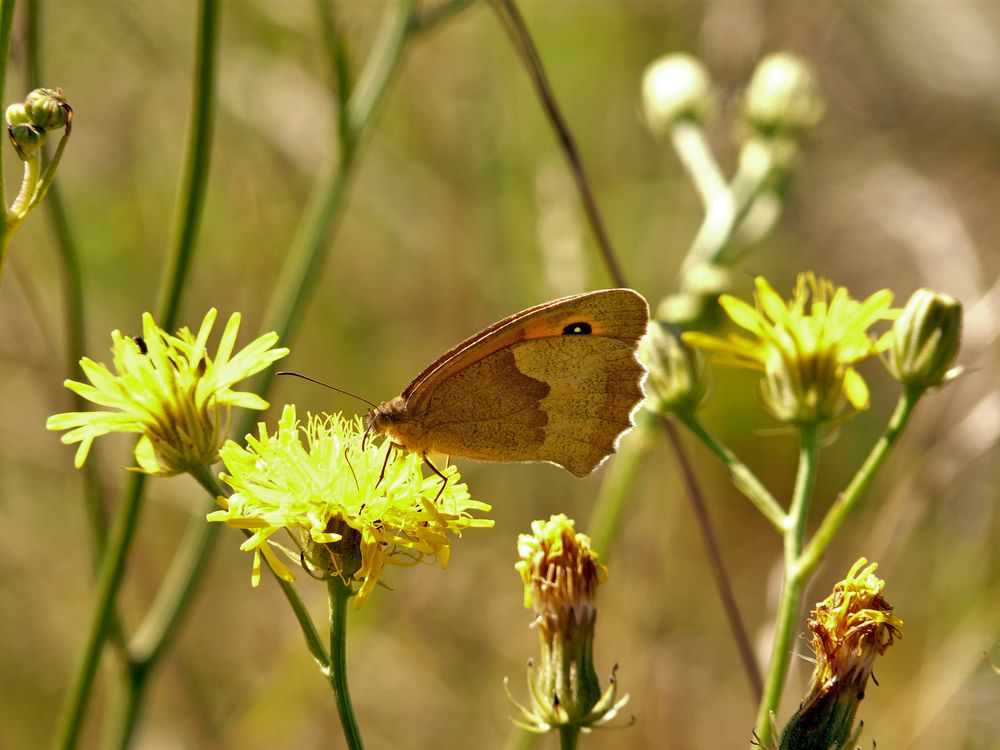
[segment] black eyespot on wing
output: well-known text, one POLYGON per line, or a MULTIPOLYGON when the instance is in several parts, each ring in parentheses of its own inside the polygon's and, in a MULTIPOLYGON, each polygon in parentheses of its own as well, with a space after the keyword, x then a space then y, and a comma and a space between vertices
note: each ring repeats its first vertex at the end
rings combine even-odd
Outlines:
POLYGON ((592 327, 590 323, 586 322, 574 322, 565 326, 563 330, 563 335, 590 335, 592 332, 592 327))

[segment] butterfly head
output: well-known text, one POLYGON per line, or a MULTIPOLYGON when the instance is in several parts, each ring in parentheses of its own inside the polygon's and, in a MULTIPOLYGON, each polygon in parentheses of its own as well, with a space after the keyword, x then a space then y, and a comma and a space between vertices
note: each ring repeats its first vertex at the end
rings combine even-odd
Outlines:
POLYGON ((363 418, 366 436, 370 433, 381 435, 391 431, 393 427, 405 419, 406 402, 400 395, 390 400, 383 402, 368 411, 363 418))

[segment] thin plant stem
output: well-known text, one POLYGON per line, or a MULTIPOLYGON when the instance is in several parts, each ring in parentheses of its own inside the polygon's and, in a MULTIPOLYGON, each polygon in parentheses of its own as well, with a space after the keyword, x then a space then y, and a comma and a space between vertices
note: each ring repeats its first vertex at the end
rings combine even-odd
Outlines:
POLYGON ((124 563, 138 520, 145 475, 137 473, 129 484, 128 491, 120 505, 110 532, 97 577, 95 603, 83 648, 73 671, 55 729, 53 747, 64 750, 76 747, 82 728, 86 709, 100 656, 112 616, 115 598, 124 573, 124 563))
POLYGON ((327 671, 327 676, 333 691, 347 746, 351 750, 362 750, 363 744, 351 701, 347 676, 346 647, 346 615, 349 601, 352 594, 350 584, 343 581, 337 576, 331 576, 327 581, 329 605, 329 652, 330 658, 327 671))
POLYGON ((560 750, 577 750, 580 729, 578 725, 563 725, 559 727, 560 750))
POLYGON ((610 275, 619 287, 628 287, 626 280, 589 183, 576 142, 560 109, 536 48, 525 23, 513 0, 490 0, 490 4, 495 11, 526 67, 547 116, 558 137, 562 149, 568 160, 571 172, 582 202, 585 214, 597 241, 599 251, 610 275))
MULTIPOLYGON (((14 0, 0 0, 0 102, 4 101, 6 78, 11 42, 13 19, 15 4, 14 0)), ((0 147, 0 284, 2 284, 9 248, 11 236, 13 230, 7 210, 6 191, 3 176, 3 156, 5 148, 0 147)))
POLYGON ((704 130, 700 124, 686 120, 680 120, 671 127, 670 135, 671 140, 678 157, 691 179, 706 210, 714 204, 717 200, 731 198, 730 190, 712 150, 707 141, 704 130))
POLYGON ((669 439, 681 473, 709 558, 709 562, 726 617, 735 640, 738 653, 756 701, 760 702, 763 692, 762 676, 753 651, 753 646, 744 623, 724 560, 719 542, 710 518, 705 501, 685 452, 676 427, 668 417, 662 417, 661 423, 669 439))
MULTIPOLYGON (((202 0, 199 15, 197 58, 195 69, 195 103, 190 134, 178 227, 158 308, 157 320, 167 330, 174 326, 182 290, 186 284, 205 193, 214 95, 214 61, 218 23, 218 0, 202 0)), ((54 746, 66 750, 77 745, 102 648, 108 633, 117 593, 123 578, 125 560, 135 533, 146 477, 137 473, 130 483, 118 511, 99 570, 95 605, 83 650, 71 678, 69 691, 62 706, 56 728, 54 746)))
POLYGON ((693 413, 677 413, 677 418, 717 456, 729 475, 731 481, 736 488, 749 499, 763 516, 777 530, 783 533, 787 522, 786 514, 777 501, 751 470, 709 432, 693 413))
POLYGON ((802 600, 807 579, 799 568, 799 558, 802 549, 805 526, 818 468, 820 425, 814 423, 801 426, 801 442, 798 469, 787 525, 784 534, 784 572, 769 665, 764 684, 764 692, 756 718, 755 733, 764 747, 769 747, 772 739, 771 714, 777 711, 788 672, 795 635, 799 631, 798 623, 802 600))
POLYGON ((195 72, 191 118, 185 154, 183 177, 180 184, 174 239, 163 277, 157 305, 157 322, 166 331, 174 327, 194 253, 205 200, 210 162, 216 93, 216 61, 219 13, 219 0, 201 0, 198 21, 198 43, 196 49, 195 72))
POLYGON ((822 522, 799 559, 799 567, 803 575, 808 576, 815 570, 832 540, 847 518, 857 506, 861 498, 886 458, 909 419, 922 393, 906 391, 902 394, 889 421, 885 431, 847 487, 828 510, 822 522))
POLYGON ((586 529, 594 550, 598 551, 604 560, 608 560, 612 554, 615 537, 630 496, 630 491, 646 457, 654 447, 656 438, 655 417, 647 410, 640 410, 636 418, 636 425, 623 440, 618 453, 613 460, 608 462, 606 471, 586 529))
POLYGON ((470 7, 477 0, 447 0, 428 7, 423 7, 416 11, 413 22, 415 27, 414 31, 425 31, 430 30, 451 18, 454 15, 470 7))

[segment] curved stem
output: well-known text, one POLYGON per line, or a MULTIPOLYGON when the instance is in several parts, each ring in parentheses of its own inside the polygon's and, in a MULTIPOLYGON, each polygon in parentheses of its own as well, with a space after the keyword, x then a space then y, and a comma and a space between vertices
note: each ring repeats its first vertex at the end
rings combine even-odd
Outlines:
POLYGON ((908 421, 921 394, 913 392, 905 392, 900 398, 884 432, 848 486, 832 505, 801 556, 799 564, 803 574, 807 576, 815 570, 832 540, 847 518, 857 506, 863 494, 870 484, 908 421))
POLYGON ((330 658, 327 673, 328 679, 333 690, 347 746, 351 750, 362 750, 363 744, 351 701, 347 677, 346 652, 346 618, 347 606, 352 594, 350 584, 345 584, 339 577, 333 576, 327 580, 328 589, 330 634, 329 649, 330 658))
POLYGON ((788 671, 794 639, 798 629, 799 612, 807 578, 802 574, 799 562, 808 511, 817 473, 820 430, 818 423, 801 426, 801 443, 797 476, 784 537, 784 574, 776 621, 769 667, 764 685, 764 692, 756 719, 755 732, 764 747, 769 747, 772 739, 771 714, 777 710, 788 671))
POLYGON ((669 418, 662 417, 661 422, 673 449, 704 543, 715 582, 741 661, 755 700, 760 702, 763 690, 762 678, 745 624, 742 618, 716 533, 710 519, 704 499, 674 424, 669 418))
POLYGON ((727 448, 714 438, 693 413, 677 413, 677 418, 703 442, 717 457, 723 464, 734 486, 747 497, 776 530, 783 533, 788 522, 785 512, 772 495, 749 468, 744 464, 727 448))
POLYGON ((670 130, 671 141, 680 160, 690 177, 706 210, 717 201, 724 198, 731 198, 729 188, 705 136, 704 128, 695 122, 680 120, 670 130))
POLYGON ((216 56, 219 10, 218 0, 201 0, 200 5, 192 107, 183 176, 180 186, 175 234, 167 264, 167 271, 163 276, 157 307, 157 322, 165 330, 173 329, 193 256, 207 187, 215 104, 216 56))
POLYGON ((9 211, 7 226, 10 232, 19 226, 26 216, 28 204, 35 191, 40 173, 41 159, 41 152, 39 151, 24 161, 24 169, 21 187, 9 211))
POLYGON ((623 288, 628 285, 586 176, 581 157, 572 134, 557 102, 538 53, 527 28, 513 0, 491 0, 490 4, 501 21, 526 67, 548 118, 559 139, 560 145, 568 160, 573 178, 582 201, 586 217, 597 240, 598 246, 605 264, 616 285, 623 288))

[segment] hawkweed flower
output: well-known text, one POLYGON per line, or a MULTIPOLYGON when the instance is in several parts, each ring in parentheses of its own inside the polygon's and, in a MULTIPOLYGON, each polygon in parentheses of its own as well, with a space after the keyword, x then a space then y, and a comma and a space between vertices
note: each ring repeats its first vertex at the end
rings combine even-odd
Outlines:
POLYGON ((565 732, 587 731, 591 728, 601 726, 613 719, 628 700, 627 695, 616 701, 617 681, 613 671, 608 689, 602 693, 593 661, 593 642, 597 611, 595 601, 597 586, 607 578, 607 568, 600 564, 587 536, 574 531, 574 521, 559 513, 546 521, 532 521, 532 534, 519 535, 518 550, 520 559, 515 566, 525 586, 524 604, 535 612, 534 626, 538 628, 541 650, 540 663, 536 666, 529 662, 528 674, 529 706, 520 705, 511 697, 520 714, 515 724, 530 731, 541 733, 557 728, 565 732))
POLYGON ((186 326, 173 336, 157 326, 149 312, 144 314, 142 336, 135 338, 112 331, 113 372, 105 365, 84 357, 80 364, 90 384, 66 379, 65 386, 86 399, 111 410, 63 413, 50 416, 46 425, 49 430, 69 430, 60 439, 65 444, 79 443, 75 458, 77 468, 83 466, 95 437, 114 432, 138 433, 140 437, 134 452, 139 471, 152 475, 170 476, 214 463, 227 432, 231 408, 265 409, 268 403, 256 394, 231 390, 236 383, 260 371, 287 354, 287 348, 272 348, 278 338, 276 333, 264 334, 233 355, 240 319, 238 312, 231 316, 223 332, 214 358, 209 356, 207 346, 217 313, 213 308, 206 315, 196 336, 186 326))
POLYGON ((877 565, 861 558, 852 566, 845 579, 836 584, 830 597, 817 604, 807 624, 813 636, 816 665, 808 692, 799 709, 784 729, 780 744, 781 750, 824 750, 852 746, 861 729, 854 729, 854 718, 872 672, 875 658, 885 652, 902 633, 902 621, 892 614, 892 608, 882 595, 885 582, 874 575, 877 565))
POLYGON ((807 272, 799 275, 793 298, 786 303, 763 277, 756 278, 755 307, 729 295, 722 295, 718 301, 734 323, 754 335, 753 339, 733 334, 724 339, 697 332, 685 332, 682 337, 686 343, 714 352, 719 363, 763 372, 762 395, 766 407, 780 421, 791 424, 808 424, 838 419, 853 410, 865 410, 869 404, 869 390, 854 365, 888 348, 891 338, 888 333, 876 340, 867 331, 875 322, 894 318, 898 311, 891 308, 892 292, 882 289, 863 301, 852 299, 846 289, 807 272))
POLYGON ((948 295, 920 288, 912 295, 893 326, 892 343, 888 351, 887 365, 893 376, 908 388, 919 391, 945 384, 959 375, 962 368, 952 367, 960 345, 962 321, 962 304, 948 295))
POLYGON ((677 411, 690 413, 700 406, 707 391, 707 382, 704 359, 700 352, 681 342, 680 333, 674 326, 658 321, 652 321, 639 346, 639 358, 647 368, 648 374, 645 386, 647 394, 647 408, 662 415, 677 411))
POLYGON ((253 553, 252 586, 259 585, 262 557, 279 577, 293 581, 293 574, 278 552, 320 578, 339 577, 346 583, 361 582, 353 606, 362 607, 374 590, 386 565, 411 566, 421 562, 436 562, 446 568, 450 551, 449 533, 460 535, 464 528, 493 526, 493 520, 471 517, 471 511, 490 511, 491 506, 472 500, 454 465, 443 472, 448 479, 443 488, 438 475, 424 476, 419 454, 401 455, 387 461, 385 442, 380 447, 370 441, 362 448, 363 427, 360 419, 348 420, 339 415, 310 415, 302 425, 292 404, 285 406, 276 430, 272 434, 260 423, 258 436, 248 435, 246 447, 229 440, 220 452, 227 471, 221 477, 234 491, 233 496, 218 499, 223 508, 208 515, 208 519, 253 532, 240 548, 253 553), (294 549, 279 546, 274 537, 278 532, 287 531, 294 549))
POLYGON ((711 78, 706 68, 698 59, 686 54, 671 54, 659 58, 648 66, 644 74, 642 84, 643 110, 647 125, 656 134, 666 134, 679 119, 702 123, 713 105, 711 78))

